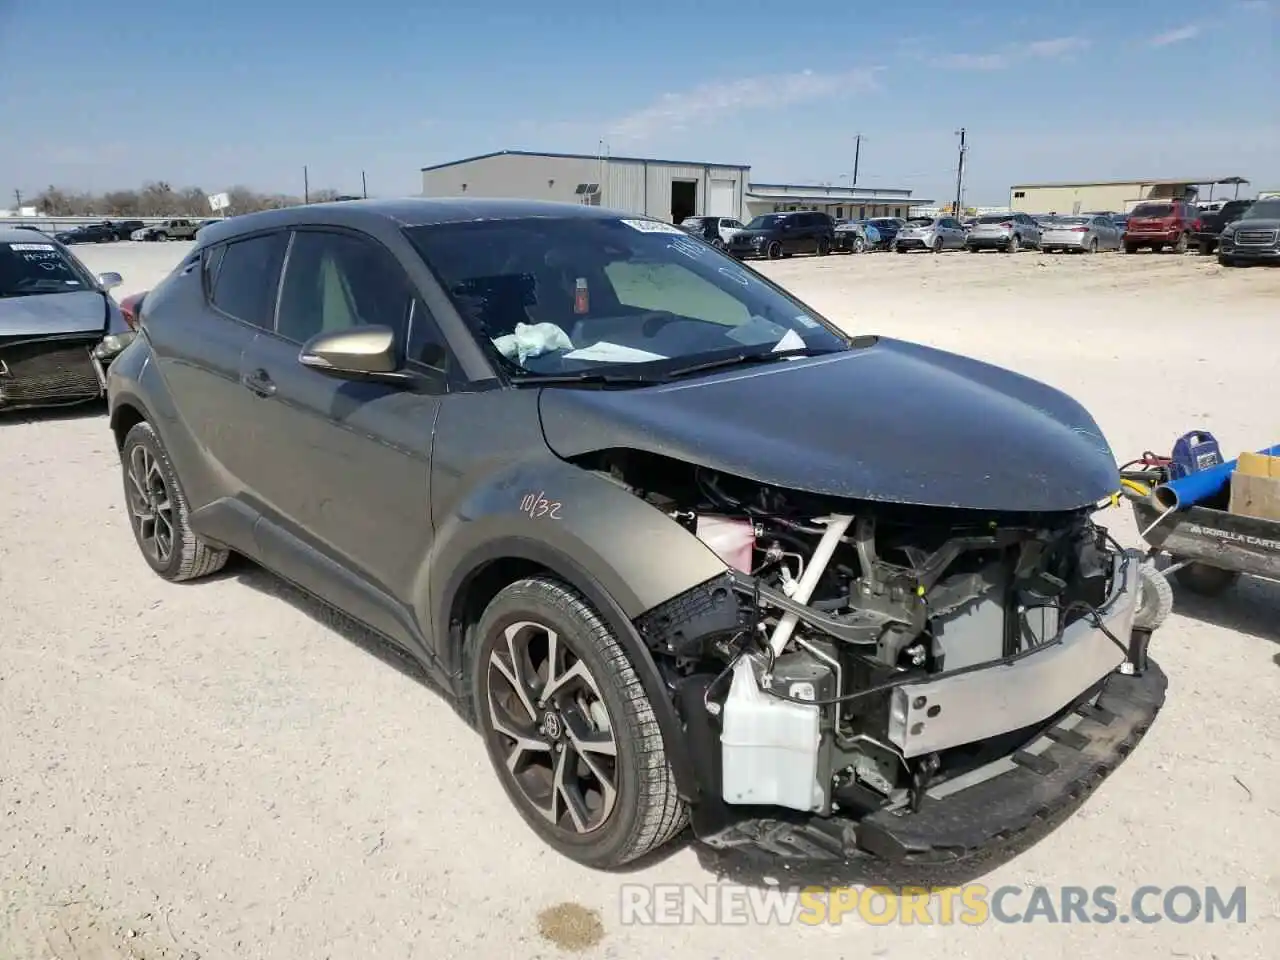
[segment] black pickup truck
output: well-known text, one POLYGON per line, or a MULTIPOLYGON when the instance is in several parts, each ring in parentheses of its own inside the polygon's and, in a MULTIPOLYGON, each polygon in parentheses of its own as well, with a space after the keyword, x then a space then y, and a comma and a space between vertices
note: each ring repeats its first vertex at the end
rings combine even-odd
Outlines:
POLYGON ((1212 255, 1217 248, 1220 234, 1226 225, 1239 219, 1252 204, 1254 200, 1234 200, 1226 202, 1218 211, 1200 213, 1195 222, 1191 241, 1196 244, 1201 255, 1212 255))

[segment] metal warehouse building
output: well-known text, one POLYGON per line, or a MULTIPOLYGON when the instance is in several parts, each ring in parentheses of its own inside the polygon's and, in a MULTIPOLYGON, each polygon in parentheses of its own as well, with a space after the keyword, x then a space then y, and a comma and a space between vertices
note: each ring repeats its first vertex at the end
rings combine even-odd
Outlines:
POLYGON ((1240 185, 1250 182, 1244 178, 1232 176, 1177 179, 1160 179, 1071 183, 1067 182, 1020 184, 1010 187, 1010 207, 1014 212, 1035 213, 1077 213, 1097 211, 1128 212, 1141 201, 1165 199, 1212 199, 1215 185, 1233 185, 1238 195, 1240 185))
POLYGON ((800 210, 820 210, 839 219, 910 215, 911 207, 932 202, 913 198, 910 190, 884 188, 868 189, 823 185, 749 183, 750 166, 644 158, 504 150, 422 168, 422 195, 429 197, 477 196, 540 199, 598 205, 678 223, 690 215, 731 217, 745 221, 764 213, 800 210))
POLYGON ((749 166, 617 156, 599 156, 505 150, 422 168, 424 197, 488 196, 575 202, 608 207, 676 222, 693 215, 742 217, 749 166))

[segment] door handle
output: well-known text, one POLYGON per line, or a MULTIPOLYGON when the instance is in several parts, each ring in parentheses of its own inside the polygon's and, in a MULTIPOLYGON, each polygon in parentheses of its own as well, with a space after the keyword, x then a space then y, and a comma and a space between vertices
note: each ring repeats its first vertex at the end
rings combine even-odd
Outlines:
POLYGON ((261 397, 268 397, 275 394, 277 387, 270 377, 266 370, 259 368, 241 376, 241 383, 252 392, 261 397))

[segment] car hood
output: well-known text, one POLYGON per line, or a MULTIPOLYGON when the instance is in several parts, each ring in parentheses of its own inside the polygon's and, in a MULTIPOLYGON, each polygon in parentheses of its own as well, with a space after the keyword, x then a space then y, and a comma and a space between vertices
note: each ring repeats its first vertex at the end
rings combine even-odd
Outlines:
POLYGON ((107 298, 100 292, 88 290, 75 292, 12 297, 0 299, 0 338, 9 339, 97 332, 106 330, 110 308, 107 298))
POLYGON ((1073 399, 1053 388, 1002 368, 907 342, 881 338, 871 346, 833 355, 740 367, 695 379, 624 390, 551 387, 542 389, 540 407, 545 438, 552 451, 564 458, 612 448, 639 449, 780 487, 822 495, 895 503, 1012 512, 1070 511, 1099 501, 1119 489, 1119 478, 1113 454, 1092 417, 1073 399))
POLYGON ((756 237, 765 237, 777 234, 779 231, 775 228, 753 229, 742 228, 737 230, 734 234, 734 239, 744 240, 756 237))
POLYGON ((1274 218, 1255 218, 1251 219, 1233 220, 1229 225, 1233 228, 1233 232, 1243 231, 1264 230, 1262 231, 1280 229, 1280 219, 1274 218))

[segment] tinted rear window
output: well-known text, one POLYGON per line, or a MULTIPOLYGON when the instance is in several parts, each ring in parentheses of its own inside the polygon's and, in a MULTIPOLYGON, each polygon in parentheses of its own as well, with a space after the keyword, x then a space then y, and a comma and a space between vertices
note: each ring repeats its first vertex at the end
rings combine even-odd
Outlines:
POLYGON ((211 296, 212 303, 221 311, 235 318, 266 329, 272 328, 276 290, 287 236, 283 231, 228 243, 217 269, 211 296))
POLYGON ((1141 204, 1134 208, 1130 215, 1133 217, 1148 217, 1153 218, 1168 217, 1173 215, 1174 211, 1173 205, 1168 203, 1152 203, 1148 204, 1141 204))

